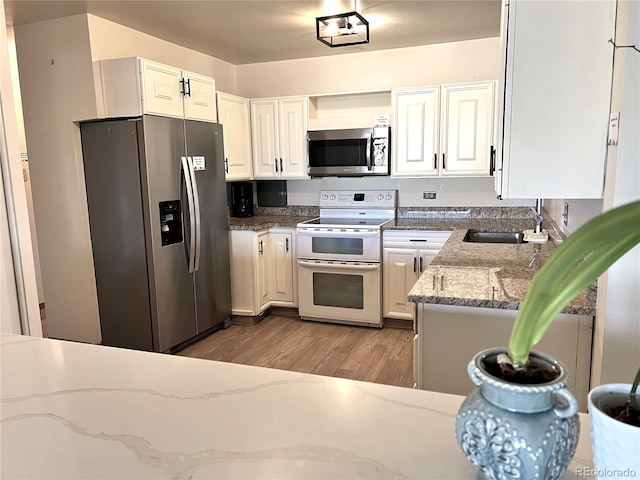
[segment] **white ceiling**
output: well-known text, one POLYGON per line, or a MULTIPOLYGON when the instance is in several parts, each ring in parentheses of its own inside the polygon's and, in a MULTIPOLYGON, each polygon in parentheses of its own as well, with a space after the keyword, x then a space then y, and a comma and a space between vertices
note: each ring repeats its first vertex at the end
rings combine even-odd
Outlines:
POLYGON ((89 13, 229 62, 236 65, 241 64, 377 50, 499 36, 500 0, 433 0, 399 1, 337 0, 309 1, 179 0, 170 1, 142 0, 59 1, 5 0, 4 5, 8 25, 16 25, 83 13, 89 13), (330 14, 352 11, 355 7, 370 23, 370 44, 335 48, 331 48, 316 40, 315 17, 330 14))

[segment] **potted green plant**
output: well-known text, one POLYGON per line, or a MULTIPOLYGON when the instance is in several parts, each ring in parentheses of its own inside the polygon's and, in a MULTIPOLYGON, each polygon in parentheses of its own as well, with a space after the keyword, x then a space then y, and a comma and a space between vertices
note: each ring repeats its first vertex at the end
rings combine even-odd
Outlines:
POLYGON ((558 314, 578 295, 590 285, 616 261, 640 241, 640 200, 605 212, 586 223, 566 239, 554 252, 532 279, 513 326, 507 348, 495 348, 479 352, 469 364, 468 371, 470 377, 477 387, 463 402, 456 421, 456 435, 461 448, 472 464, 490 479, 515 478, 533 478, 556 479, 563 473, 574 455, 578 440, 579 424, 577 413, 578 402, 566 386, 568 373, 563 365, 552 357, 532 350, 558 314))
POLYGON ((640 478, 640 403, 637 392, 640 381, 640 367, 632 384, 607 384, 594 388, 589 394, 588 403, 595 471, 597 478, 640 478))

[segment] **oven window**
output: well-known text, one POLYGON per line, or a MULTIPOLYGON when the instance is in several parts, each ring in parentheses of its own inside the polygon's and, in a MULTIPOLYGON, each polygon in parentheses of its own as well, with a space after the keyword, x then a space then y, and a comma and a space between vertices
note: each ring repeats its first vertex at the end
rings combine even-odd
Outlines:
POLYGON ((355 309, 363 309, 364 296, 363 287, 363 275, 357 275, 313 272, 313 304, 317 306, 324 306, 355 309))
POLYGON ((366 151, 367 139, 352 139, 346 140, 314 140, 309 142, 309 163, 310 167, 341 167, 366 166, 366 151))
POLYGON ((364 242, 362 238, 346 238, 324 237, 312 237, 312 252, 315 253, 352 255, 363 255, 364 246, 364 242))

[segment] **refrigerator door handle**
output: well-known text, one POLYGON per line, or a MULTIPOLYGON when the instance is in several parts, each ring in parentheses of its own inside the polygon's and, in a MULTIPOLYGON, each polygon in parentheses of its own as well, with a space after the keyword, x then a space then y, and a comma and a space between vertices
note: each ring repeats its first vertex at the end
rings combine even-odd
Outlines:
POLYGON ((183 156, 181 160, 182 169, 185 182, 189 215, 190 235, 188 251, 188 270, 191 274, 194 270, 193 266, 195 262, 195 239, 196 235, 195 226, 195 216, 193 195, 191 173, 187 158, 183 156))
POLYGON ((199 196, 198 194, 197 181, 195 175, 195 170, 193 160, 191 156, 186 156, 191 175, 194 209, 195 231, 195 248, 193 266, 193 272, 198 271, 199 269, 201 254, 201 225, 199 196))

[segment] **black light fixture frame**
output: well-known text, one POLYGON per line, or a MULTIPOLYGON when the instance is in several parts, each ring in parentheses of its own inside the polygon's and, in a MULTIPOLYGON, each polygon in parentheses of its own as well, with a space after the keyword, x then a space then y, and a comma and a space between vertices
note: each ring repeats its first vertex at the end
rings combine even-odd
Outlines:
MULTIPOLYGON (((332 48, 337 47, 348 46, 369 43, 369 22, 361 15, 355 11, 351 12, 331 15, 316 18, 316 35, 318 40, 332 48), (366 26, 366 35, 364 40, 334 44, 332 41, 328 41, 326 38, 331 39, 344 36, 346 35, 338 35, 334 37, 320 37, 320 24, 327 20, 345 18, 348 22, 348 18, 353 16, 357 17, 362 25, 366 26)), ((360 37, 355 34, 351 34, 359 39, 360 37)))

